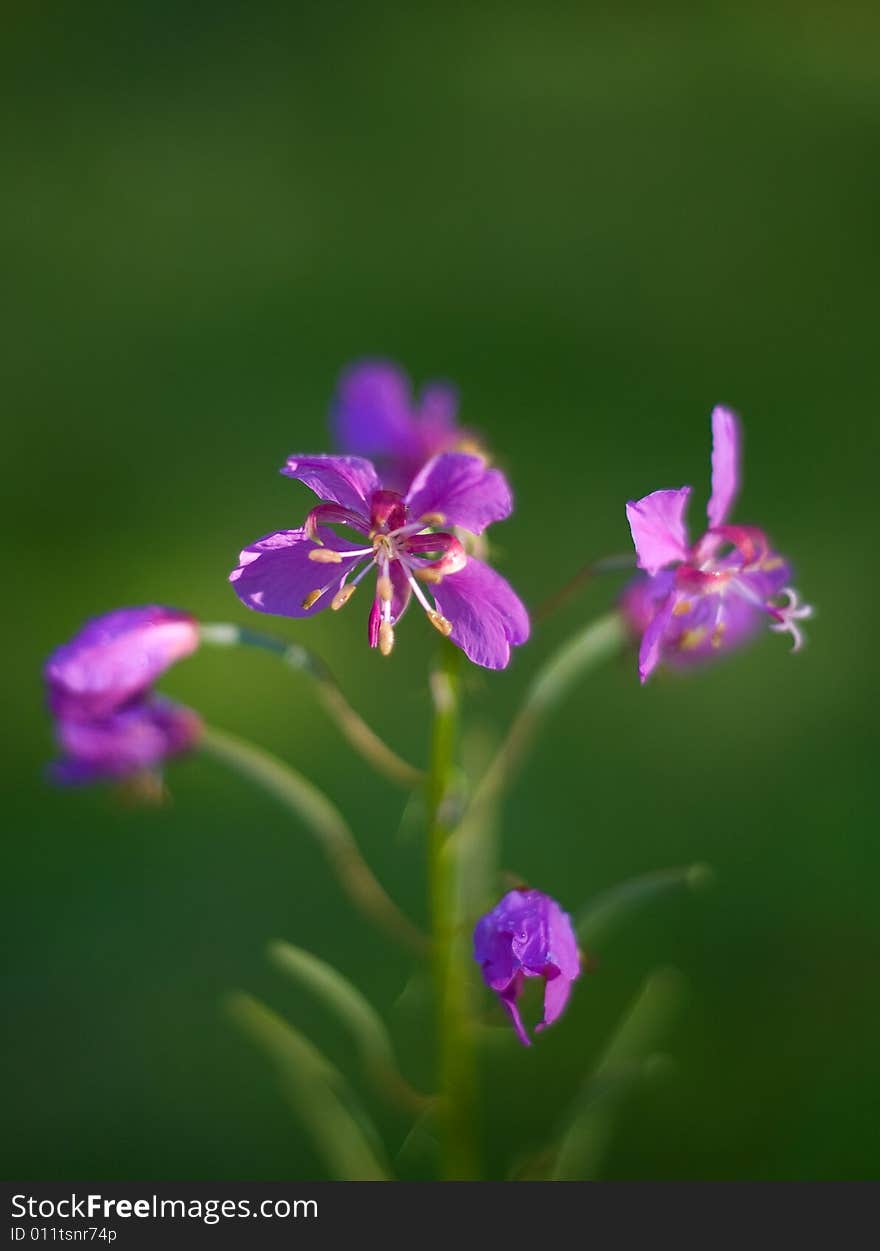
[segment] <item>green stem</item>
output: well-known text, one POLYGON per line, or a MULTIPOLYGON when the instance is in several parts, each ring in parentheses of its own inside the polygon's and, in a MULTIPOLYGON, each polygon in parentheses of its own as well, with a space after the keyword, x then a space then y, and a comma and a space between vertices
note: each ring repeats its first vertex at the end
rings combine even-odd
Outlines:
POLYGON ((424 775, 393 751, 350 705, 328 667, 318 656, 297 644, 291 644, 262 633, 227 623, 203 624, 200 632, 203 642, 220 646, 248 646, 272 653, 293 669, 306 673, 315 684, 319 700, 351 746, 372 766, 396 784, 411 788, 424 782, 424 775))
POLYGON ((469 968, 460 910, 456 863, 448 804, 454 776, 458 721, 460 651, 444 642, 438 666, 430 676, 434 713, 430 768, 427 781, 429 901, 433 943, 433 967, 437 1008, 439 1114, 442 1146, 443 1177, 448 1180, 469 1180, 478 1174, 473 1132, 475 1105, 475 1067, 470 1035, 469 968))
POLYGON ((597 619, 564 643, 541 668, 532 681, 522 706, 511 723, 507 734, 474 794, 457 836, 465 840, 471 828, 479 829, 486 808, 494 801, 526 755, 549 714, 580 679, 620 650, 626 639, 626 629, 620 614, 615 611, 597 619))
POLYGON ((201 748, 275 797, 302 822, 319 844, 344 891, 360 911, 374 924, 421 955, 427 950, 426 939, 390 898, 362 857, 350 828, 338 810, 322 792, 290 766, 266 750, 227 732, 205 726, 200 741, 201 748))

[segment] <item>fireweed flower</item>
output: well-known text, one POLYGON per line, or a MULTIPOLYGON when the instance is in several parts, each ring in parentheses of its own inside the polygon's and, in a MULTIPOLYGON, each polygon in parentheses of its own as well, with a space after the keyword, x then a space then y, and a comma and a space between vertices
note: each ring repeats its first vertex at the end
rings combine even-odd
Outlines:
POLYGON ((49 708, 55 718, 55 732, 63 757, 52 767, 52 777, 63 784, 126 778, 153 770, 164 760, 193 746, 201 732, 198 715, 153 693, 152 684, 169 666, 193 652, 199 643, 198 625, 191 616, 165 607, 146 606, 117 610, 88 622, 72 640, 58 648, 47 660, 44 671, 49 708))
POLYGON ((646 576, 637 578, 624 592, 622 608, 633 630, 641 636, 638 671, 644 683, 660 662, 682 665, 707 659, 742 644, 769 619, 771 631, 792 634, 794 652, 804 643, 799 623, 813 614, 810 606, 803 604, 790 584, 791 568, 787 561, 772 549, 765 534, 757 527, 727 524, 740 486, 741 429, 734 412, 717 406, 713 411, 712 490, 707 509, 709 528, 697 542, 690 546, 684 516, 692 488, 660 490, 625 506, 639 563, 646 576))
POLYGON ((526 641, 530 626, 525 608, 506 581, 484 562, 467 554, 460 540, 445 528, 458 526, 478 535, 492 522, 506 518, 512 510, 511 492, 503 475, 473 455, 447 452, 434 458, 420 471, 405 494, 384 488, 372 463, 362 458, 329 456, 291 457, 281 472, 308 485, 321 502, 310 511, 302 528, 271 533, 243 550, 230 578, 241 601, 256 611, 299 618, 311 616, 329 606, 336 611, 349 601, 364 578, 373 571, 377 574, 368 627, 369 644, 388 656, 394 644, 396 626, 414 596, 435 628, 463 650, 474 663, 496 670, 507 666, 511 647, 526 641), (354 542, 327 528, 331 525, 343 526, 354 535, 354 542))
POLYGON ((539 890, 518 888, 505 895, 493 910, 480 919, 474 931, 474 955, 487 985, 498 994, 502 1004, 510 1016, 518 1037, 524 1045, 531 1045, 519 1011, 518 1002, 525 978, 544 977, 545 983, 543 1020, 535 1027, 538 1032, 558 1019, 567 1004, 573 982, 580 974, 580 957, 571 920, 557 902, 539 890))
POLYGON ((404 492, 423 465, 434 456, 448 451, 479 452, 479 443, 472 433, 459 427, 457 420, 458 396, 455 388, 445 382, 432 382, 425 385, 416 400, 406 374, 390 361, 367 360, 349 367, 341 376, 332 408, 332 424, 337 445, 342 452, 371 458, 381 469, 385 486, 404 492))

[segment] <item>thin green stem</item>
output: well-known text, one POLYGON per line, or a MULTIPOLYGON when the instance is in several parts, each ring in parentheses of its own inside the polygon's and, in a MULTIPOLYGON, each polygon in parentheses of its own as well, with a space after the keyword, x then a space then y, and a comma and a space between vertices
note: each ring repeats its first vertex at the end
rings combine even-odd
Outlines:
POLYGON ((297 817, 319 844, 342 888, 359 910, 373 923, 395 939, 423 956, 427 948, 427 940, 390 898, 362 857, 350 828, 340 812, 320 790, 290 766, 268 751, 234 735, 211 727, 204 727, 200 743, 202 749, 272 795, 297 817))
POLYGON ((464 838, 471 827, 479 828, 484 810, 494 801, 527 754, 550 713, 579 680, 621 649, 626 639, 625 625, 619 613, 615 611, 595 620, 564 643, 541 668, 533 679, 521 708, 514 718, 502 743, 475 791, 459 832, 464 838))
POLYGON ((444 642, 438 665, 430 677, 434 712, 430 768, 427 781, 429 901, 433 942, 433 963, 437 1008, 439 1114, 442 1146, 443 1176, 450 1180, 467 1180, 477 1176, 476 1148, 473 1137, 476 1081, 473 1050, 470 1036, 469 971, 461 917, 449 802, 454 777, 458 722, 460 651, 444 642))
POLYGON ((351 706, 325 662, 313 653, 297 644, 291 644, 268 635, 232 624, 213 623, 203 625, 200 632, 203 642, 220 646, 248 646, 272 653, 290 667, 309 676, 315 684, 319 700, 349 743, 368 763, 396 784, 410 788, 420 785, 424 780, 424 774, 394 752, 351 706))

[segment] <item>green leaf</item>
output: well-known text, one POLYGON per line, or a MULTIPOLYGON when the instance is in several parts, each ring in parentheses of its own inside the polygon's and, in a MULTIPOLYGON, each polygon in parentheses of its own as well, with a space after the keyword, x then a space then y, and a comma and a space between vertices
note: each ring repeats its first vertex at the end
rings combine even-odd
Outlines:
POLYGON ((357 1047, 366 1073, 383 1094, 410 1111, 418 1111, 424 1108, 426 1100, 411 1088, 399 1072, 390 1036, 384 1023, 374 1008, 359 990, 335 968, 307 951, 284 941, 279 940, 269 944, 268 956, 276 966, 321 999, 350 1033, 357 1047))
POLYGON ((605 938, 643 905, 664 894, 681 889, 696 891, 707 888, 714 882, 714 873, 708 865, 697 864, 652 872, 626 881, 597 896, 578 914, 575 925, 579 940, 588 948, 605 938))
POLYGON ((613 1132, 620 1102, 640 1085, 662 1073, 667 1062, 655 1051, 668 1029, 682 999, 684 982, 678 970, 666 969, 655 972, 648 977, 598 1063, 586 1080, 576 1101, 575 1108, 555 1153, 550 1173, 552 1180, 593 1180, 598 1174, 607 1144, 613 1132))
POLYGON ((389 1180, 389 1172, 382 1160, 384 1153, 374 1126, 357 1102, 345 1079, 335 1066, 298 1031, 269 1008, 247 994, 238 992, 228 996, 227 1007, 233 1018, 275 1064, 283 1090, 329 1171, 339 1180, 389 1180))

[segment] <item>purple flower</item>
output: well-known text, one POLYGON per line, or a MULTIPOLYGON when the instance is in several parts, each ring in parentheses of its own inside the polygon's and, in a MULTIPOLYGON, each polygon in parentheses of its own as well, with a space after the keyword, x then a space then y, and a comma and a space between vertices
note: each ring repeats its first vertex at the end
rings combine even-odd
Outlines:
POLYGON ((710 658, 746 641, 769 619, 773 631, 791 633, 796 652, 804 642, 798 622, 813 615, 789 584, 792 570, 786 560, 770 548, 766 535, 756 527, 727 524, 740 484, 741 430, 736 414, 718 406, 713 411, 712 492, 707 508, 709 528, 695 544, 690 545, 684 517, 691 489, 660 490, 627 505, 626 509, 640 568, 646 572, 627 587, 622 600, 623 611, 634 631, 641 636, 638 671, 644 683, 659 663, 685 664, 710 658))
POLYGON ((479 452, 479 444, 471 433, 459 427, 456 420, 458 398, 456 390, 450 384, 439 382, 425 384, 417 400, 413 395, 410 381, 404 372, 392 363, 379 360, 366 360, 349 367, 340 378, 332 409, 332 422, 337 445, 345 453, 369 457, 381 468, 385 486, 404 492, 425 463, 436 455, 449 451, 479 452))
POLYGON ((194 746, 201 732, 201 721, 193 711, 152 694, 102 718, 81 720, 71 716, 57 717, 56 736, 63 755, 52 767, 51 774, 54 780, 63 784, 81 784, 100 781, 121 780, 153 770, 166 759, 184 752, 194 746))
POLYGON ((474 955, 487 985, 496 992, 511 1019, 522 1044, 531 1045, 519 1012, 518 1001, 525 978, 544 977, 545 984, 543 1021, 535 1027, 539 1031, 554 1023, 562 1013, 569 998, 572 983, 580 974, 580 959, 575 935, 570 918, 551 897, 538 890, 516 889, 505 895, 492 911, 480 919, 474 931, 474 955))
POLYGON ((459 539, 443 527, 460 527, 478 535, 489 523, 507 518, 513 508, 510 490, 504 476, 475 456, 446 452, 433 458, 417 475, 405 495, 383 487, 372 463, 362 458, 329 456, 291 457, 281 472, 306 484, 320 500, 300 529, 271 533, 243 550, 230 578, 239 597, 252 610, 293 617, 308 617, 325 608, 341 609, 371 570, 378 574, 369 617, 369 644, 388 656, 394 644, 396 626, 414 595, 432 624, 478 664, 494 670, 508 665, 511 646, 524 643, 530 633, 527 612, 507 582, 487 565, 467 553, 459 539), (354 539, 340 537, 330 526, 347 527, 354 539))
POLYGON ((117 610, 88 622, 72 640, 54 651, 44 668, 49 707, 55 719, 56 738, 64 756, 51 769, 54 779, 65 784, 124 778, 154 769, 165 759, 191 747, 201 733, 197 714, 153 694, 152 683, 172 664, 193 652, 199 643, 198 623, 189 615, 164 607, 148 606, 117 610))
POLYGON ((161 606, 143 606, 116 610, 88 622, 72 640, 56 649, 46 663, 44 674, 49 690, 52 710, 61 713, 70 708, 79 716, 101 717, 146 691, 166 669, 195 650, 199 641, 198 623, 188 614, 161 606))

